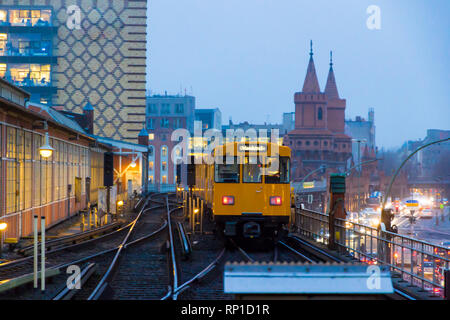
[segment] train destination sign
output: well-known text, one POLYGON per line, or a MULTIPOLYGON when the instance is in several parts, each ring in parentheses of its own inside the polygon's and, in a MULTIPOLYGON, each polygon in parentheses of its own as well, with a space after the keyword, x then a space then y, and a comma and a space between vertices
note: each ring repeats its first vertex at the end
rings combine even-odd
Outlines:
POLYGON ((265 145, 239 145, 239 151, 242 152, 248 151, 253 152, 266 152, 267 150, 267 146, 265 145))

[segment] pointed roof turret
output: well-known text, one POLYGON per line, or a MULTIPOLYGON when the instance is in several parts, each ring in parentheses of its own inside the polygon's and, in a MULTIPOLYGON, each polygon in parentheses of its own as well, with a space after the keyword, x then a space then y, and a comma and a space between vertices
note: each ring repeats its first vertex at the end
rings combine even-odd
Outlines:
POLYGON ((138 136, 140 137, 144 136, 148 136, 148 132, 145 128, 145 126, 140 132, 138 136))
POLYGON ((330 67, 326 85, 325 89, 325 93, 329 99, 340 99, 337 88, 333 69, 332 52, 331 50, 330 53, 330 67))
POLYGON ((320 89, 316 73, 313 57, 312 41, 311 39, 310 46, 310 58, 304 83, 302 91, 304 93, 320 93, 320 89))
POLYGON ((83 110, 88 111, 93 111, 94 109, 92 105, 88 102, 87 102, 83 109, 83 110))

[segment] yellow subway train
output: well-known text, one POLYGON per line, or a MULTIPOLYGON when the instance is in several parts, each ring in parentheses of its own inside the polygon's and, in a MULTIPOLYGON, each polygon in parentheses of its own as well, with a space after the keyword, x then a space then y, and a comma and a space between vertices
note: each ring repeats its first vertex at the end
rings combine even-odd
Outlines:
MULTIPOLYGON (((271 237, 275 238, 280 235, 282 229, 289 224, 291 213, 290 164, 291 152, 290 148, 271 143, 243 143, 235 142, 221 145, 215 148, 211 154, 208 162, 204 158, 201 164, 190 165, 188 171, 188 179, 193 195, 204 200, 206 213, 213 219, 219 231, 226 237, 241 237, 248 238, 271 237)), ((200 156, 205 157, 205 153, 200 156)))

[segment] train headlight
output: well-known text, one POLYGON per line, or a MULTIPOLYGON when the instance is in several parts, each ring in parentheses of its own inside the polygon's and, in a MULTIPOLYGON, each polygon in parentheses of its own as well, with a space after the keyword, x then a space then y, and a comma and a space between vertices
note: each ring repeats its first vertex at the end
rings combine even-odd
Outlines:
POLYGON ((222 204, 225 205, 234 205, 234 196, 223 196, 222 199, 222 204))
POLYGON ((272 196, 274 197, 270 197, 270 205, 274 206, 278 206, 282 205, 282 198, 279 196, 272 196))

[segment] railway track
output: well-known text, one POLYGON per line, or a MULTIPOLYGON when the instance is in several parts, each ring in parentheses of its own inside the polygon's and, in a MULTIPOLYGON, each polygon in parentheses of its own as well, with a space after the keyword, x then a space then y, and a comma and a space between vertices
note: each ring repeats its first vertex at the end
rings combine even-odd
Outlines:
MULTIPOLYGON (((46 246, 46 267, 51 268, 63 264, 68 261, 77 260, 85 256, 89 256, 99 252, 117 247, 120 242, 120 235, 131 227, 132 222, 120 227, 119 224, 96 230, 87 231, 78 235, 73 235, 49 241, 46 246)), ((0 264, 0 281, 5 281, 29 273, 33 272, 33 256, 25 256, 25 257, 13 260, 0 264)), ((25 253, 29 251, 29 246, 22 249, 25 253)), ((139 202, 135 205, 138 206, 139 202)))
MULTIPOLYGON (((121 236, 123 232, 130 229, 135 223, 137 218, 127 225, 109 234, 80 243, 70 245, 47 252, 46 266, 46 270, 60 270, 61 274, 67 267, 84 263, 88 261, 93 261, 101 266, 103 262, 112 256, 120 248, 123 243, 121 236)), ((3 281, 12 281, 21 277, 32 274, 33 268, 33 257, 25 257, 0 266, 0 279, 3 281)), ((46 295, 40 295, 35 292, 30 290, 19 295, 25 299, 46 299, 54 293, 54 286, 47 286, 46 295)), ((136 208, 142 207, 138 214, 146 213, 161 207, 161 203, 156 198, 160 195, 156 194, 149 197, 145 202, 156 202, 157 206, 152 206, 148 208, 144 205, 137 203, 136 208)), ((144 240, 150 235, 145 235, 143 230, 136 238, 128 243, 132 245, 144 240)), ((68 276, 64 274, 60 276, 56 276, 49 280, 50 285, 54 281, 64 283, 68 276)), ((14 298, 7 292, 0 295, 0 299, 14 298)), ((19 289, 14 289, 16 294, 19 289)))
MULTIPOLYGON (((22 295, 24 299, 73 299, 80 300, 117 299, 128 299, 132 300, 145 299, 233 299, 233 295, 223 293, 223 271, 226 262, 301 262, 305 263, 328 262, 342 262, 340 259, 294 235, 290 235, 273 246, 262 249, 261 245, 252 246, 235 244, 226 247, 211 233, 188 237, 181 226, 185 218, 177 214, 181 208, 178 203, 170 200, 168 195, 154 194, 140 203, 140 209, 135 219, 116 232, 123 236, 113 237, 105 236, 104 241, 96 238, 84 246, 76 245, 57 250, 59 254, 49 255, 46 269, 59 269, 63 271, 71 265, 81 266, 81 290, 68 290, 66 283, 68 275, 64 274, 53 277, 53 284, 49 285, 45 296, 35 291, 22 295)), ((0 276, 7 271, 14 274, 20 274, 33 267, 23 263, 17 263, 8 267, 0 267, 0 276)), ((395 292, 404 299, 411 299, 405 292, 395 292)))

